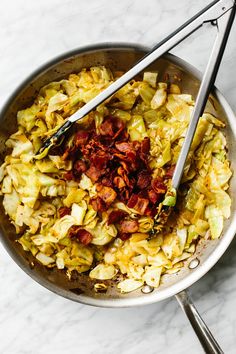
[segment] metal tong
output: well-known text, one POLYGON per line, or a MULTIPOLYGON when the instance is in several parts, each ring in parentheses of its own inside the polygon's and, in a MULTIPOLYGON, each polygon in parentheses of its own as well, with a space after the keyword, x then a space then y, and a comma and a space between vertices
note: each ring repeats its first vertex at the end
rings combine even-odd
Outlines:
POLYGON ((35 156, 36 159, 47 155, 50 148, 59 142, 62 137, 71 127, 75 122, 81 119, 122 87, 154 61, 165 53, 170 50, 206 23, 211 23, 217 27, 217 34, 209 60, 200 86, 195 105, 183 145, 177 162, 172 181, 172 187, 177 190, 179 186, 188 154, 197 126, 199 119, 203 112, 211 89, 214 83, 224 51, 235 14, 235 0, 216 0, 211 3, 159 43, 133 67, 116 81, 94 98, 86 104, 69 118, 51 137, 46 140, 39 151, 35 156))

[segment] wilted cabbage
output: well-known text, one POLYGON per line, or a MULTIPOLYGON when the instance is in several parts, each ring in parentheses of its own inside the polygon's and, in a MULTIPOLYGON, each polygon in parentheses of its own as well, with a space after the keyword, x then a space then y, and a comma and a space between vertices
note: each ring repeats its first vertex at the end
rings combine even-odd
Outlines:
MULTIPOLYGON (((72 271, 83 272, 89 271, 89 276, 93 279, 104 280, 113 278, 119 273, 125 278, 118 283, 118 289, 124 293, 135 291, 145 284, 155 287, 160 286, 162 274, 173 274, 179 271, 186 260, 195 252, 199 238, 219 238, 222 233, 225 219, 230 218, 231 208, 231 199, 227 191, 232 173, 227 156, 227 144, 225 136, 221 130, 226 125, 219 119, 206 111, 200 119, 183 173, 181 189, 177 199, 176 191, 172 188, 170 171, 174 169, 183 143, 194 106, 194 102, 191 94, 183 93, 176 83, 157 82, 158 73, 145 71, 143 81, 132 80, 87 116, 81 124, 94 121, 97 135, 105 117, 112 116, 120 119, 126 126, 130 139, 137 147, 147 136, 150 140, 150 153, 147 159, 154 178, 159 177, 166 177, 167 192, 162 200, 162 207, 176 209, 166 222, 166 226, 159 234, 153 235, 155 228, 154 217, 145 215, 137 217, 137 211, 117 200, 103 213, 94 210, 90 199, 97 197, 97 187, 86 174, 82 173, 80 180, 65 178, 71 174, 74 160, 60 155, 60 149, 47 151, 40 155, 34 156, 42 145, 43 141, 53 133, 77 110, 107 87, 120 76, 120 73, 113 73, 107 68, 99 66, 88 69, 83 69, 77 74, 72 74, 67 78, 57 82, 52 82, 42 88, 31 106, 17 113, 17 131, 8 138, 5 146, 11 150, 0 167, 0 194, 3 198, 3 206, 18 235, 17 240, 24 250, 31 253, 43 265, 65 270, 69 278, 72 271), (131 220, 138 220, 138 232, 123 236, 118 225, 108 224, 108 215, 113 209, 125 211, 131 220), (85 245, 86 241, 82 236, 87 233, 90 244, 85 245)), ((66 147, 73 147, 74 137, 73 132, 66 142, 66 147)))

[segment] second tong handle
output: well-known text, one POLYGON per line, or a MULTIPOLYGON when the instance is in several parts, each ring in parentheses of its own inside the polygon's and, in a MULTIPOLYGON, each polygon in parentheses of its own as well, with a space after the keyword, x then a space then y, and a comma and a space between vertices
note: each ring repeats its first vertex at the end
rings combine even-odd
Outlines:
MULTIPOLYGON (((162 55, 173 48, 182 41, 199 28, 206 22, 211 22, 216 21, 219 19, 229 11, 233 17, 233 9, 235 5, 235 0, 215 0, 171 34, 159 43, 133 67, 98 95, 86 104, 69 118, 59 130, 44 142, 44 144, 36 155, 35 158, 46 155, 48 150, 59 141, 59 140, 72 125, 75 122, 82 118, 117 91, 162 55)), ((220 58, 223 52, 228 35, 225 34, 222 49, 218 53, 218 59, 214 62, 213 58, 217 50, 218 46, 214 45, 215 50, 211 57, 211 65, 207 65, 209 69, 218 63, 215 67, 215 70, 208 70, 208 75, 204 75, 203 80, 209 80, 209 84, 206 91, 206 84, 199 93, 201 93, 201 97, 209 92, 210 87, 213 83, 220 63, 220 58)), ((178 187, 182 173, 177 173, 177 167, 174 182, 174 188, 178 187)), ((228 21, 227 29, 229 30, 233 19, 230 15, 231 22, 228 15, 227 16, 228 21)), ((197 99, 196 106, 202 104, 204 107, 205 100, 197 99)), ((184 164, 183 154, 181 160, 181 166, 185 165, 184 164)), ((198 109, 198 111, 202 111, 202 108, 198 109)), ((189 134, 193 131, 190 129, 189 134)))

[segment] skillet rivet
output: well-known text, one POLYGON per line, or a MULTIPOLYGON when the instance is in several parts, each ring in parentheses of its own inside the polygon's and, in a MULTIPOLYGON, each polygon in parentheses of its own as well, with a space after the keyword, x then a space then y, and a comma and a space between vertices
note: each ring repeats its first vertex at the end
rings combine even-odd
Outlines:
POLYGON ((143 286, 144 287, 140 290, 145 294, 148 294, 152 292, 154 289, 154 288, 148 285, 147 285, 143 286))
POLYGON ((194 259, 190 262, 188 266, 190 269, 194 269, 198 266, 200 262, 198 258, 196 258, 194 259))

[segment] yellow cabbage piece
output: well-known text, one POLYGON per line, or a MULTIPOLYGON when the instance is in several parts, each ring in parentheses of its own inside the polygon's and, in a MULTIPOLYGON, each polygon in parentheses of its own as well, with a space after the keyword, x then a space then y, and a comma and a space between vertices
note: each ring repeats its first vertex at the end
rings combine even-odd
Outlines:
POLYGON ((160 283, 160 280, 162 271, 162 267, 152 266, 146 266, 145 268, 145 272, 142 278, 146 283, 148 285, 154 287, 158 287, 160 283))
POLYGON ((37 252, 36 259, 41 263, 46 266, 48 266, 50 264, 55 262, 55 260, 51 257, 48 256, 41 252, 39 252, 38 254, 37 252))
POLYGON ((79 204, 73 203, 72 205, 71 216, 74 218, 76 225, 83 225, 83 220, 87 210, 87 203, 85 201, 81 201, 79 204))
POLYGON ((108 265, 100 263, 96 267, 91 270, 89 274, 90 278, 95 279, 101 280, 105 280, 112 279, 117 273, 117 272, 116 268, 112 265, 108 265))
POLYGON ((163 83, 159 83, 158 86, 159 86, 154 95, 151 101, 151 107, 152 109, 156 109, 162 106, 166 102, 167 96, 167 84, 163 83))
POLYGON ((72 188, 68 194, 64 200, 63 198, 63 203, 66 207, 70 207, 73 203, 79 203, 83 200, 87 193, 84 190, 76 188, 72 188))
POLYGON ((93 236, 93 238, 91 242, 92 244, 101 246, 106 244, 110 242, 117 234, 117 231, 114 225, 110 225, 98 223, 95 228, 91 229, 87 226, 86 228, 93 236))
POLYGON ((206 207, 206 209, 205 214, 210 226, 211 237, 214 239, 219 238, 222 232, 223 228, 223 216, 220 210, 213 205, 210 205, 206 207))
POLYGON ((117 287, 119 288, 122 293, 126 293, 134 291, 141 287, 143 285, 143 281, 142 280, 126 279, 118 283, 117 287))
POLYGON ((143 81, 147 82, 147 83, 154 88, 156 87, 158 74, 157 72, 144 72, 143 79, 143 81))
POLYGON ((19 111, 17 114, 17 119, 18 125, 20 125, 25 128, 27 132, 30 132, 33 127, 34 127, 37 113, 40 111, 40 106, 39 106, 35 104, 31 106, 31 107, 24 110, 19 111))
POLYGON ((57 220, 53 226, 51 230, 51 234, 57 238, 59 240, 65 237, 67 234, 71 226, 75 225, 76 223, 75 219, 73 216, 69 215, 66 215, 60 219, 57 220))
POLYGON ((147 134, 145 126, 143 119, 141 115, 133 115, 130 121, 129 121, 127 125, 128 133, 130 134, 130 138, 133 142, 135 140, 142 141, 146 136, 147 138, 147 134))

